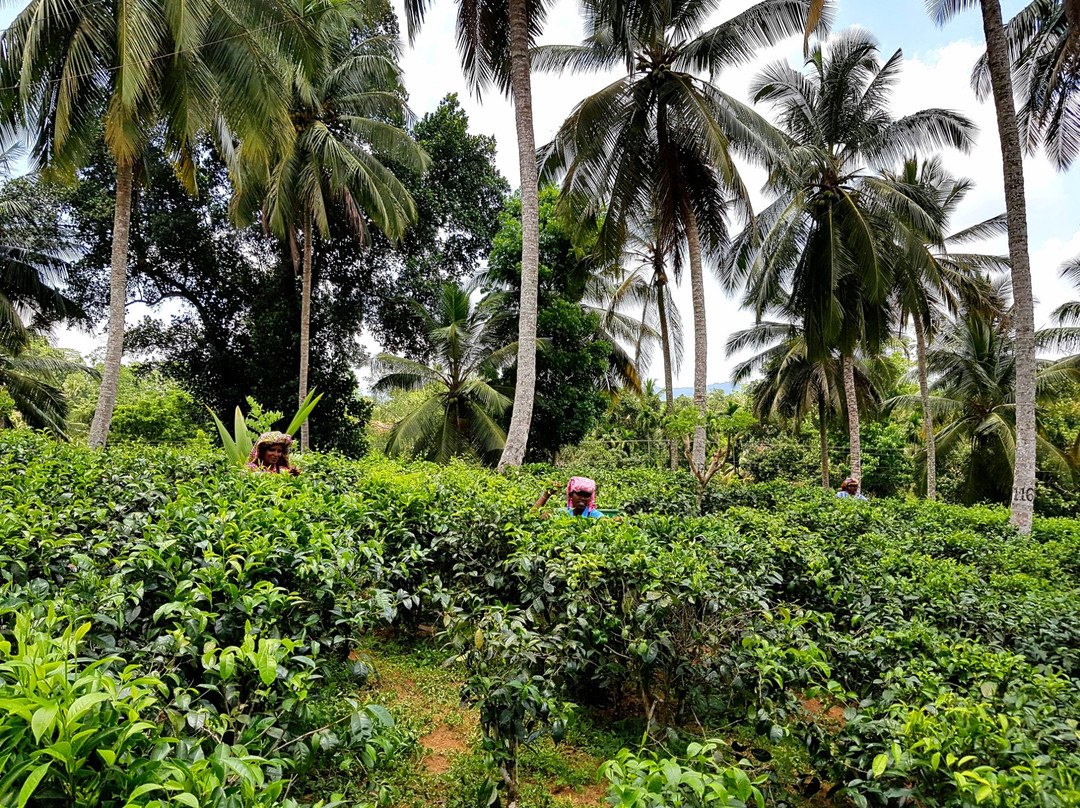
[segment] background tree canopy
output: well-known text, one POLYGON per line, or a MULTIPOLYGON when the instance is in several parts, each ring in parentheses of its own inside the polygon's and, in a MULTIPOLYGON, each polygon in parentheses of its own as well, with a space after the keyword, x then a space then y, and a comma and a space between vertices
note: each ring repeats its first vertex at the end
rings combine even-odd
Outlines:
MULTIPOLYGON (((582 307, 590 275, 586 259, 588 246, 573 242, 574 228, 558 215, 558 190, 549 186, 541 191, 540 204, 538 336, 546 342, 537 355, 536 396, 528 446, 527 459, 552 461, 561 447, 579 443, 609 406, 604 391, 611 345, 599 337, 600 315, 582 307)), ((515 197, 507 201, 488 264, 487 278, 491 283, 517 291, 520 283, 522 239, 519 198, 515 197)), ((506 372, 506 383, 513 384, 516 377, 515 367, 506 372)))
MULTIPOLYGON (((229 177, 217 155, 209 147, 200 155, 198 195, 189 195, 159 149, 149 151, 133 203, 128 297, 155 307, 172 298, 188 305, 164 321, 148 317, 128 334, 127 349, 180 384, 191 395, 224 416, 250 395, 270 409, 292 412, 295 393, 300 309, 299 284, 288 249, 256 228, 238 230, 229 223, 229 177)), ((363 430, 371 406, 360 398, 353 369, 368 358, 358 338, 366 326, 384 343, 418 354, 426 347, 418 321, 404 306, 404 300, 429 301, 446 279, 459 279, 474 273, 489 250, 508 185, 494 166, 494 139, 468 133, 468 119, 454 96, 448 96, 437 109, 417 122, 412 133, 433 158, 433 169, 422 176, 402 174, 402 180, 416 201, 420 219, 404 243, 395 246, 374 229, 372 243, 362 249, 341 215, 332 219, 331 238, 316 243, 311 385, 326 394, 311 425, 314 444, 355 454, 367 448, 363 430)), ((70 221, 84 253, 70 271, 70 296, 94 318, 103 316, 109 277, 115 169, 102 146, 71 188, 28 180, 20 192, 31 198, 46 196, 57 225, 70 221)))

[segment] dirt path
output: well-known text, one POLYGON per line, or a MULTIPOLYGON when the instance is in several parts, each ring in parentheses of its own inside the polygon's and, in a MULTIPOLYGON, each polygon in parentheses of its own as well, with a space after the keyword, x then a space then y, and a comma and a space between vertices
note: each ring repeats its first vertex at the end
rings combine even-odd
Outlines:
MULTIPOLYGON (((407 797, 400 805, 446 805, 453 792, 475 788, 483 767, 477 711, 462 706, 459 700, 461 682, 456 672, 417 657, 369 648, 364 651, 371 659, 377 675, 372 678, 372 698, 385 706, 402 726, 416 733, 419 765, 410 768, 408 782, 403 784, 407 797)), ((522 808, 529 808, 527 785, 547 792, 550 797, 532 801, 564 808, 596 808, 603 805, 607 786, 594 780, 601 761, 580 750, 561 746, 557 754, 547 748, 534 760, 529 757, 522 760, 522 808)))

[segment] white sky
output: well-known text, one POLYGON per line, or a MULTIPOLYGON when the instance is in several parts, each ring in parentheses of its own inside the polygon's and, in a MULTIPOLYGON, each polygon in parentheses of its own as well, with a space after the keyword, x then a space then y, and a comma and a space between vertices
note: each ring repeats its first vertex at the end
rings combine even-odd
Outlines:
MULTIPOLYGON (((921 0, 839 0, 836 30, 859 24, 878 36, 884 56, 901 46, 908 58, 894 96, 894 108, 899 115, 933 106, 961 111, 976 122, 980 131, 973 154, 946 153, 946 166, 955 174, 968 177, 978 183, 953 222, 957 229, 1004 211, 1000 154, 992 103, 979 104, 968 84, 969 73, 982 48, 978 14, 969 12, 943 29, 935 29, 926 16, 921 0)), ((457 91, 473 132, 494 135, 498 146, 497 165, 515 188, 519 180, 513 111, 510 103, 495 93, 487 93, 481 102, 469 95, 461 74, 453 31, 457 3, 441 0, 432 5, 422 30, 411 48, 407 45, 403 63, 411 107, 419 116, 434 109, 447 93, 457 91)), ((1058 279, 1057 269, 1065 260, 1080 253, 1080 221, 1073 200, 1080 195, 1079 168, 1065 174, 1057 173, 1043 157, 1034 157, 1025 163, 1037 326, 1045 324, 1052 309, 1065 300, 1076 298, 1080 293, 1058 279)), ((576 103, 607 84, 614 76, 533 76, 533 103, 537 145, 547 142, 576 103)), ((727 359, 722 348, 729 333, 752 324, 752 317, 727 298, 711 278, 706 279, 709 336, 708 381, 726 381, 737 358, 727 359)), ((729 93, 746 100, 748 81, 763 64, 782 58, 801 64, 801 40, 794 40, 761 55, 757 63, 723 74, 718 81, 729 93)), ((558 0, 549 13, 543 43, 578 43, 582 38, 582 26, 573 0, 558 0)), ((56 335, 60 344, 86 353, 104 342, 103 334, 88 335, 71 332, 56 335)), ((716 23, 751 5, 751 0, 722 0, 716 23)), ((676 386, 690 386, 692 379, 691 345, 687 344, 687 359, 675 377, 676 386)), ((684 277, 684 286, 674 296, 688 325, 690 318, 689 284, 684 277)), ((748 168, 747 183, 756 189, 764 175, 748 168)), ((1023 5, 1019 0, 1004 0, 1005 14, 1013 14, 1023 5)), ((146 312, 133 305, 128 314, 129 325, 141 319, 146 312)), ((1003 254, 1008 250, 1003 239, 982 248, 1003 254)), ((393 0, 404 34, 403 1, 393 0)), ((0 16, 4 25, 15 13, 9 7, 0 16)), ((662 370, 654 366, 647 375, 659 378, 662 370)))

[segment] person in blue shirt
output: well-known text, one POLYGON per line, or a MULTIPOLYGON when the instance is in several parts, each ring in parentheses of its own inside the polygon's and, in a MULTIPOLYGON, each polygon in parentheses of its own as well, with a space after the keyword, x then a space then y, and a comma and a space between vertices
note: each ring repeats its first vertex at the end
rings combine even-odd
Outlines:
POLYGON ((859 492, 859 481, 849 477, 843 481, 840 490, 836 493, 836 498, 850 498, 858 500, 867 501, 867 498, 859 492))
MULTIPOLYGON (((558 515, 591 518, 600 518, 604 515, 595 506, 596 484, 592 479, 584 477, 571 477, 567 485, 567 507, 557 512, 558 515)), ((536 509, 543 507, 555 489, 546 490, 534 505, 536 509)))

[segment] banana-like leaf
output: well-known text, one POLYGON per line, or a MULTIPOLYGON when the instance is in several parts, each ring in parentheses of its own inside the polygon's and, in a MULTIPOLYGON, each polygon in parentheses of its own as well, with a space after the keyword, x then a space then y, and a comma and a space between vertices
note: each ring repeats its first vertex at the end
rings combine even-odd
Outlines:
POLYGON ((285 431, 289 434, 295 436, 303 424, 308 418, 314 408, 321 398, 323 394, 316 395, 313 389, 307 397, 285 431))
POLYGON ((237 452, 242 459, 241 462, 246 462, 252 450, 252 439, 241 410, 237 405, 234 415, 234 440, 237 452))
POLYGON ((224 446, 227 459, 234 465, 242 465, 246 460, 247 454, 240 455, 236 443, 230 435, 226 427, 213 411, 207 408, 211 415, 218 430, 224 446))

